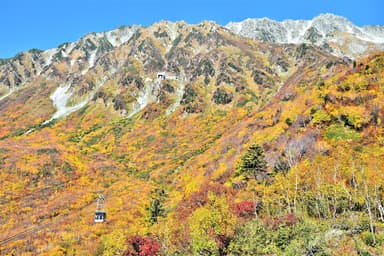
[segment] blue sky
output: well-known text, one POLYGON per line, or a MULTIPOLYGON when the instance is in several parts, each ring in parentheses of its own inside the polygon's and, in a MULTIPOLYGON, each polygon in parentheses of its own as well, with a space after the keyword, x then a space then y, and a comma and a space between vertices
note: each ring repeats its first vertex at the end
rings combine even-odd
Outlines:
POLYGON ((33 48, 46 49, 55 47, 64 42, 76 40, 86 33, 110 30, 119 26, 135 24, 149 25, 160 20, 169 20, 173 21, 184 20, 190 23, 197 23, 203 20, 214 20, 221 24, 225 24, 231 21, 240 21, 249 17, 253 18, 266 17, 277 20, 292 19, 310 19, 319 14, 329 12, 344 16, 357 25, 384 25, 384 16, 382 12, 384 5, 384 0, 280 0, 264 0, 260 1, 254 0, 191 0, 187 1, 165 0, 161 1, 147 0, 66 0, 59 1, 51 0, 1 0, 0 11, 0 58, 12 57, 19 52, 33 48))

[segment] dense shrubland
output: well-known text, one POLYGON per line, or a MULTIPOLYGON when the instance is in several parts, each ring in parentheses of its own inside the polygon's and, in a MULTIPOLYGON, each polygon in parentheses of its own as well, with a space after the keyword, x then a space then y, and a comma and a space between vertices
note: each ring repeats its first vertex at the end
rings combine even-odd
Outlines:
MULTIPOLYGON (((279 59, 288 77, 279 77, 263 57, 257 62, 253 53, 264 45, 246 40, 240 43, 231 36, 218 33, 205 34, 196 29, 176 39, 169 54, 182 55, 183 48, 209 38, 213 43, 226 43, 221 50, 234 59, 229 60, 216 56, 195 56, 191 61, 190 77, 180 98, 180 107, 169 115, 165 114, 178 86, 176 81, 163 81, 159 104, 150 104, 132 118, 122 116, 122 111, 128 109, 133 99, 127 92, 130 87, 134 93, 146 86, 139 74, 142 67, 151 70, 163 65, 160 55, 164 49, 156 49, 158 42, 143 32, 132 40, 144 56, 152 54, 152 58, 143 66, 134 62, 114 80, 109 81, 94 96, 91 103, 66 118, 42 127, 37 125, 50 116, 49 99, 39 99, 27 88, 14 97, 31 99, 24 104, 1 103, 0 130, 0 183, 1 187, 0 230, 2 238, 19 233, 31 227, 37 227, 39 231, 0 247, 3 254, 48 255, 328 255, 380 255, 384 249, 384 136, 383 132, 384 108, 384 55, 376 54, 349 64, 320 53, 318 49, 301 46, 287 52, 302 62, 295 69, 289 56, 279 59), (93 224, 94 201, 99 193, 105 194, 107 201, 107 222, 99 225, 93 224), (34 126, 33 133, 24 134, 34 126), (31 119, 25 114, 33 112, 31 119), (247 54, 238 54, 241 49, 247 54)), ((37 93, 49 94, 54 85, 45 83, 37 93)), ((160 40, 168 40, 169 34, 155 29, 155 36, 160 40)))

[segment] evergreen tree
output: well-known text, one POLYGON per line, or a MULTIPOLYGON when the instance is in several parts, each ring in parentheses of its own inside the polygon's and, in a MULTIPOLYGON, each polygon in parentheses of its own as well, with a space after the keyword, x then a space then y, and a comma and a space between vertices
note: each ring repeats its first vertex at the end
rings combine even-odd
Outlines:
POLYGON ((264 159, 265 156, 262 147, 256 144, 253 144, 242 157, 239 165, 236 171, 237 175, 243 175, 248 178, 252 176, 257 180, 259 181, 265 178, 266 175, 267 165, 266 161, 264 159))
POLYGON ((165 210, 163 205, 166 195, 165 191, 161 189, 155 189, 152 193, 152 198, 149 205, 146 207, 147 215, 148 222, 152 225, 158 222, 158 217, 164 217, 165 215, 165 210))

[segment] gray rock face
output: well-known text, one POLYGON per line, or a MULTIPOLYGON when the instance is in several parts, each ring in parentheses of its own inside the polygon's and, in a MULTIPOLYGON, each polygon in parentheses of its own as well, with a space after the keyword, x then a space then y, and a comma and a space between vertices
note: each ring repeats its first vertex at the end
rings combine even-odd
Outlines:
POLYGON ((299 44, 303 43, 312 44, 318 46, 330 45, 333 54, 340 56, 344 56, 354 58, 358 57, 366 53, 370 50, 377 50, 384 49, 384 26, 370 26, 358 27, 344 17, 338 16, 331 14, 322 14, 311 20, 287 20, 280 22, 266 18, 256 19, 247 19, 241 22, 230 22, 225 26, 234 33, 244 37, 270 42, 282 44, 299 44))

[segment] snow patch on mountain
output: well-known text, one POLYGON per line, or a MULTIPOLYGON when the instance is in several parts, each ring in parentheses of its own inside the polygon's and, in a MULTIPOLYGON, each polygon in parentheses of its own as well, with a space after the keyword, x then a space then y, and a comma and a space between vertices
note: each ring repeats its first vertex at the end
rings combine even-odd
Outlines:
POLYGON ((83 70, 82 70, 81 74, 84 75, 93 67, 94 67, 96 60, 96 58, 97 50, 95 50, 91 52, 89 57, 88 60, 88 67, 83 70))
POLYGON ((74 112, 80 109, 86 105, 93 97, 96 91, 108 80, 108 76, 104 76, 101 80, 98 81, 95 88, 93 92, 88 95, 84 100, 72 106, 68 106, 68 103, 74 92, 71 88, 71 82, 63 86, 58 87, 50 97, 53 103, 53 105, 56 109, 56 111, 51 118, 43 122, 42 125, 48 124, 54 120, 59 119, 65 117, 74 112))
POLYGON ((132 117, 143 109, 149 104, 155 101, 159 91, 160 91, 161 80, 157 78, 154 82, 152 79, 147 78, 145 81, 145 85, 143 90, 139 92, 138 97, 137 97, 135 102, 133 103, 131 112, 128 114, 128 118, 132 117))
POLYGON ((0 97, 0 101, 6 98, 11 95, 14 91, 15 90, 10 89, 7 93, 1 96, 0 97))
POLYGON ((365 26, 361 28, 362 32, 373 42, 377 43, 382 44, 384 43, 384 26, 365 26))
POLYGON ((84 106, 87 103, 83 102, 82 102, 74 106, 67 106, 68 101, 72 95, 74 93, 73 92, 70 88, 71 84, 69 83, 65 85, 57 88, 53 94, 50 97, 56 109, 56 111, 52 116, 51 118, 43 122, 42 124, 45 125, 56 119, 58 119, 64 117, 77 110, 84 106))
POLYGON ((174 112, 180 105, 181 99, 182 101, 182 97, 184 94, 185 87, 186 81, 186 79, 184 75, 180 75, 179 80, 179 85, 176 90, 176 97, 175 101, 171 106, 167 108, 166 113, 166 115, 168 115, 174 112))
POLYGON ((103 33, 106 37, 109 42, 115 47, 117 47, 123 44, 129 40, 135 33, 140 27, 141 26, 133 25, 133 26, 126 27, 128 26, 121 27, 117 29, 103 33))
POLYGON ((96 59, 97 50, 94 50, 90 55, 88 62, 89 62, 89 69, 93 67, 94 67, 96 59))
POLYGON ((70 53, 71 53, 74 48, 76 44, 74 43, 69 43, 69 44, 64 46, 63 49, 61 49, 62 56, 64 57, 68 57, 70 53))
POLYGON ((166 25, 167 30, 169 33, 169 34, 171 41, 173 41, 178 37, 179 33, 177 27, 177 23, 167 22, 166 25))
POLYGON ((73 67, 77 60, 78 59, 71 59, 70 62, 70 66, 73 67))
POLYGON ((43 53, 44 57, 44 66, 48 66, 52 63, 53 57, 58 51, 57 47, 52 49, 47 50, 43 53))

